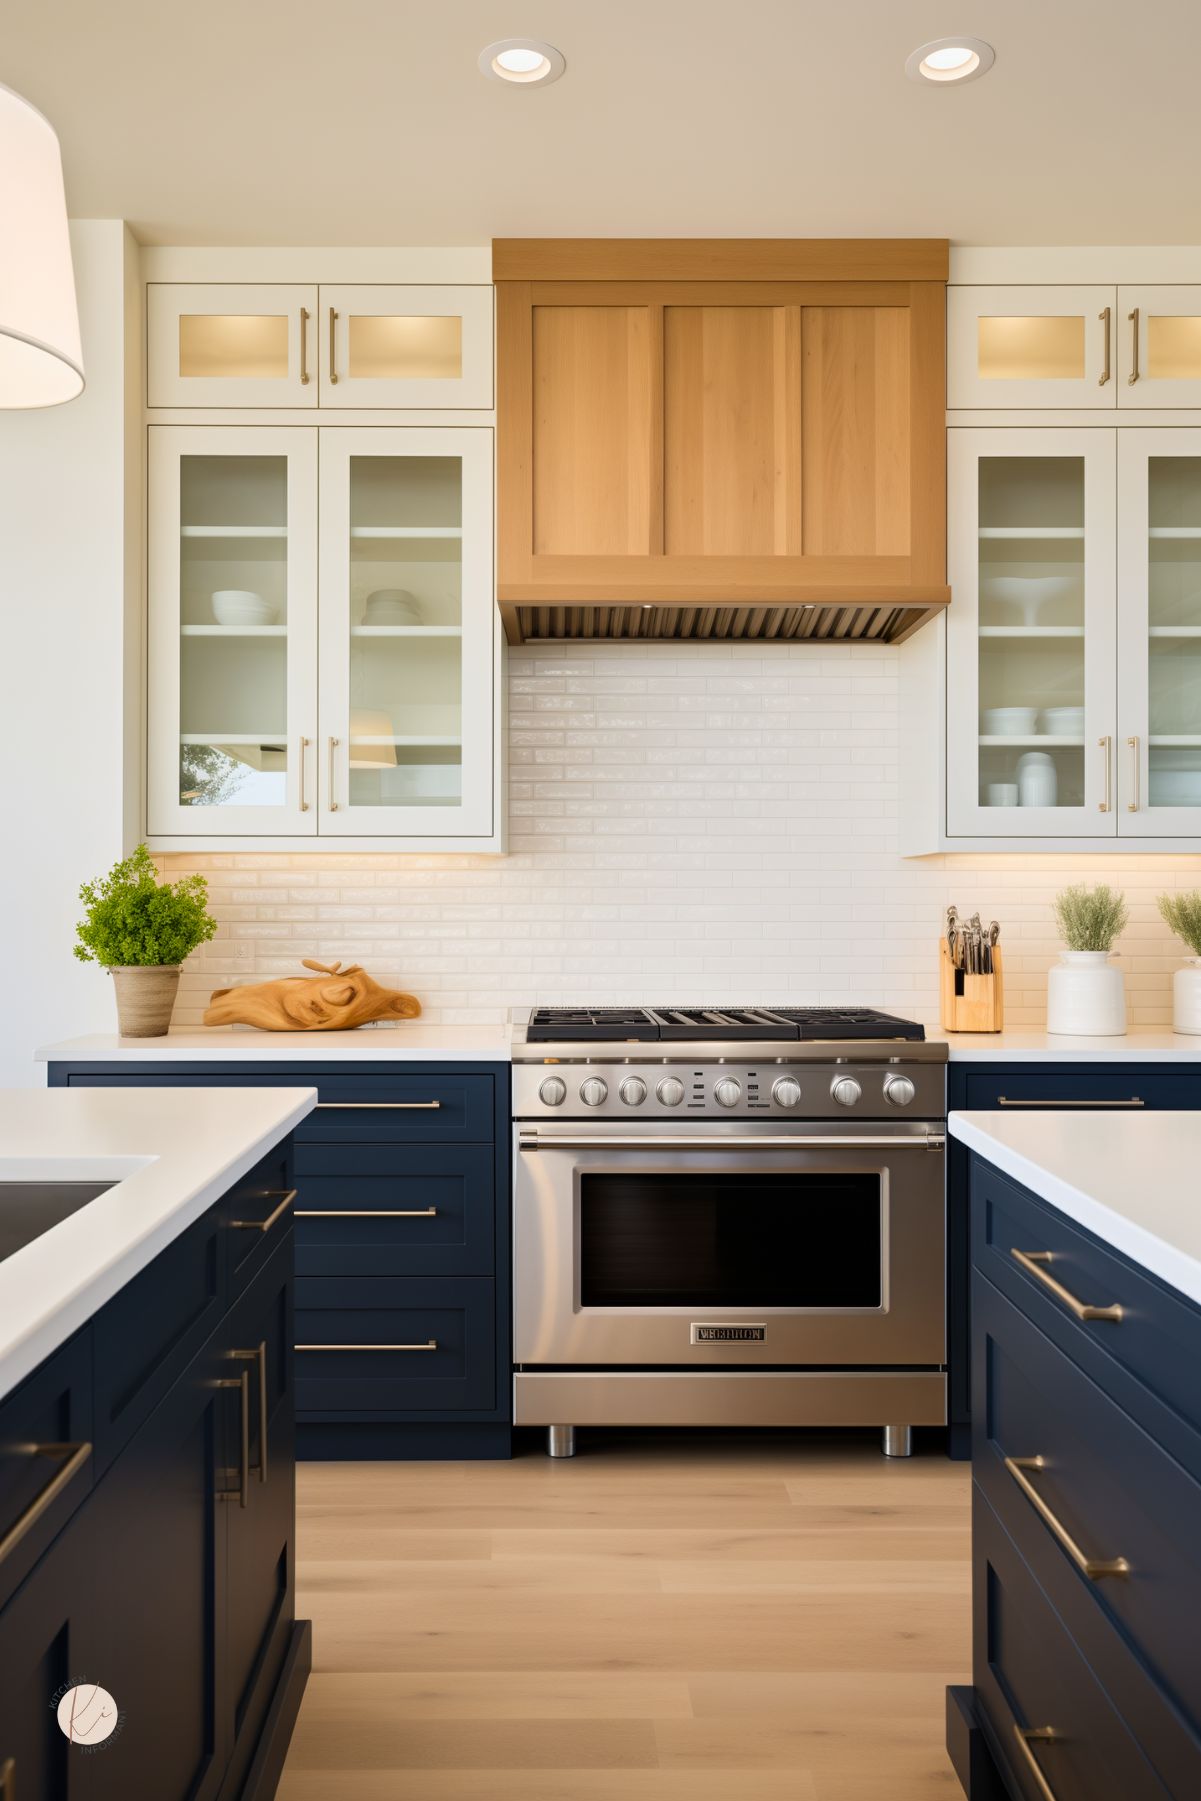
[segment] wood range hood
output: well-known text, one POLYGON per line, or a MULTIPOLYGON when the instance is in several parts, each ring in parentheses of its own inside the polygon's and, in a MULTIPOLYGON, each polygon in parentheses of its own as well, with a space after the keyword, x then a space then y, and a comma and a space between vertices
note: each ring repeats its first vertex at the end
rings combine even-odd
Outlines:
POLYGON ((495 240, 492 263, 497 295, 498 601, 510 643, 591 639, 628 640, 900 641, 948 605, 945 545, 945 293, 949 251, 945 240, 568 240, 495 240))

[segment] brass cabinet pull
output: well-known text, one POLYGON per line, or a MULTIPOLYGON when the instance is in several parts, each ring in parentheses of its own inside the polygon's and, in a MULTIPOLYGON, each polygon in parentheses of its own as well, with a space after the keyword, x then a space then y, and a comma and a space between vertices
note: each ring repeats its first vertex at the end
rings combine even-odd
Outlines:
POLYGON ((298 1352, 373 1352, 377 1351, 400 1352, 417 1352, 434 1351, 438 1349, 437 1341, 431 1339, 423 1343, 389 1344, 295 1344, 294 1349, 298 1352))
POLYGON ((1098 316, 1104 327, 1104 354, 1103 371, 1099 378, 1099 385, 1105 385, 1111 378, 1111 308, 1107 306, 1098 316))
POLYGON ((1135 735, 1127 738, 1127 744, 1132 752, 1132 798, 1128 803, 1128 812, 1134 812, 1140 811, 1140 785, 1141 771, 1140 738, 1135 735))
POLYGON ((435 1218, 438 1210, 433 1206, 423 1209, 406 1210, 396 1209, 333 1209, 321 1210, 313 1209, 297 1210, 296 1218, 333 1218, 342 1219, 365 1218, 435 1218))
POLYGON ((1013 1730, 1017 1744, 1026 1765, 1044 1801, 1057 1801, 1056 1796, 1044 1776, 1031 1748, 1031 1742, 1055 1742, 1058 1736, 1052 1727, 1026 1728, 1015 1722, 1013 1730))
POLYGON ((257 1362, 258 1373, 260 1429, 260 1459, 257 1468, 260 1484, 266 1485, 268 1470, 267 1430, 268 1396, 267 1367, 267 1342, 262 1340, 256 1348, 247 1350, 234 1350, 229 1353, 231 1358, 257 1362))
POLYGON ((300 370, 299 379, 301 385, 308 385, 310 379, 307 367, 307 325, 310 315, 306 308, 300 307, 300 370))
POLYGON ((1097 1099, 1075 1100, 1047 1099, 1012 1099, 998 1095, 998 1106, 1018 1108, 1105 1109, 1140 1108, 1145 1106, 1145 1101, 1137 1096, 1126 1099, 1097 1099))
POLYGON ((440 1110, 442 1103, 437 1100, 418 1102, 368 1103, 338 1102, 317 1103, 316 1110, 440 1110))
POLYGON ((16 1771, 16 1759, 11 1757, 6 1759, 0 1767, 0 1801, 17 1801, 15 1781, 16 1771))
POLYGON ((297 1196, 298 1191, 295 1187, 286 1191, 271 1190, 263 1191, 266 1198, 282 1193, 282 1198, 265 1220, 259 1221, 255 1220, 233 1219, 229 1223, 233 1229, 250 1229, 265 1233, 274 1226, 297 1196))
POLYGON ((217 1499, 233 1502, 236 1498, 241 1509, 246 1509, 248 1504, 250 1459, 249 1454, 249 1373, 244 1369, 238 1378, 219 1378, 212 1385, 219 1389, 236 1389, 240 1391, 240 1477, 238 1490, 221 1490, 217 1499))
MULTIPOLYGON (((299 755, 298 762, 299 784, 299 811, 303 813, 308 811, 308 802, 305 795, 305 774, 306 754, 310 741, 307 737, 301 736, 299 740, 299 755)), ((307 376, 302 379, 307 380, 307 376)))
POLYGON ((1105 754, 1104 769, 1104 797, 1098 804, 1098 810, 1106 814, 1110 809, 1112 793, 1112 739, 1109 735, 1098 739, 1098 746, 1103 749, 1105 754))
POLYGON ((39 1521, 91 1456, 93 1448, 91 1442, 84 1441, 77 1443, 39 1443, 12 1447, 20 1454, 64 1460, 50 1480, 16 1521, 0 1539, 0 1564, 4 1561, 39 1521))
POLYGON ((335 751, 339 744, 339 739, 332 736, 328 740, 328 793, 327 800, 328 810, 332 812, 338 810, 338 803, 335 797, 335 751))
POLYGON ((1139 326, 1140 310, 1136 307, 1129 313, 1128 318, 1133 326, 1132 349, 1132 368, 1128 378, 1128 385, 1134 385, 1140 379, 1139 360, 1139 326))
POLYGON ((1123 1557, 1108 1559, 1090 1558, 1070 1534, 1037 1491, 1025 1472, 1046 1470, 1047 1462, 1040 1454, 1032 1457, 1004 1457, 1004 1467, 1079 1570, 1094 1581, 1107 1576, 1123 1576, 1130 1573, 1130 1563, 1123 1557))
POLYGON ((335 326, 339 315, 331 305, 329 312, 329 377, 331 385, 336 385, 339 379, 336 371, 335 326))
POLYGON ((1011 1255, 1024 1269, 1053 1294, 1081 1321, 1094 1320, 1119 1322, 1124 1318, 1123 1308, 1117 1304, 1099 1307, 1082 1302, 1040 1266, 1052 1262, 1054 1253, 1047 1251, 1025 1252, 1011 1246, 1011 1255))
POLYGON ((577 1135, 544 1135, 534 1131, 518 1131, 518 1150, 523 1153, 571 1150, 659 1150, 719 1151, 772 1150, 803 1152, 815 1149, 875 1151, 884 1149, 940 1152, 945 1149, 945 1135, 930 1131, 920 1135, 830 1135, 742 1137, 670 1136, 635 1135, 591 1136, 584 1131, 577 1135))

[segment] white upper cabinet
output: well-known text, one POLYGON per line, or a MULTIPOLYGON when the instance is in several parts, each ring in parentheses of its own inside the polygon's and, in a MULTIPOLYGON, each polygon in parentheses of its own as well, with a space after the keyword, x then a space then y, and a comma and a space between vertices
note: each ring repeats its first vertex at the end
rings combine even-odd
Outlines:
POLYGON ((147 289, 147 400, 150 407, 279 407, 314 408, 318 403, 316 350, 318 286, 150 283, 147 289))
POLYGON ((1144 287, 1122 286, 1118 291, 1117 405, 1129 408, 1201 408, 1201 287, 1173 286, 1144 287))
POLYGON ((1115 433, 1107 430, 952 430, 949 467, 950 576, 954 598, 947 621, 947 834, 949 838, 1064 839, 1112 836, 1115 831, 1115 433))
POLYGON ((955 409, 1112 409, 1117 403, 1118 290, 1112 286, 1007 286, 948 288, 948 407, 955 409))
POLYGON ((402 409, 490 409, 493 403, 492 378, 493 355, 492 291, 489 287, 377 286, 321 286, 320 404, 325 407, 382 407, 402 409))
POLYGON ((490 410, 493 404, 492 290, 489 286, 281 285, 150 283, 147 292, 147 394, 149 407, 360 408, 490 410))

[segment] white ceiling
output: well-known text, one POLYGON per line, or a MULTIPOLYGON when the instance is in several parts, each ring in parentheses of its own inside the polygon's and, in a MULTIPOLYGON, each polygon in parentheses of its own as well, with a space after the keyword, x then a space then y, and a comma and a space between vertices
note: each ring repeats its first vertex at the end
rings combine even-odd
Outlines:
POLYGON ((125 218, 150 243, 471 244, 506 235, 938 235, 969 243, 1187 243, 1201 241, 1200 5, 1197 0, 630 0, 216 0, 185 7, 169 0, 0 0, 0 78, 46 111, 61 135, 72 214, 125 218), (992 42, 997 63, 983 80, 942 88, 905 79, 903 60, 920 43, 958 31, 992 42), (476 66, 483 45, 519 33, 553 41, 568 59, 565 77, 543 90, 485 80, 476 66))

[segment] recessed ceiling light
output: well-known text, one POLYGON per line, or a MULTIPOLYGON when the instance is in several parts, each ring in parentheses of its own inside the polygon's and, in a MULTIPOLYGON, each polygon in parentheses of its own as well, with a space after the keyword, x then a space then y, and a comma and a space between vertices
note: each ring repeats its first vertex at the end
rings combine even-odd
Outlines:
POLYGON ((982 40, 968 37, 946 37, 921 45, 906 59, 905 72, 913 80, 923 79, 937 83, 962 82, 978 78, 987 72, 994 62, 994 52, 991 46, 982 40))
POLYGON ((491 78, 524 85, 545 84, 558 79, 565 71, 565 60, 561 52, 549 44, 527 38, 509 38, 490 44, 481 52, 478 60, 481 71, 491 78))

